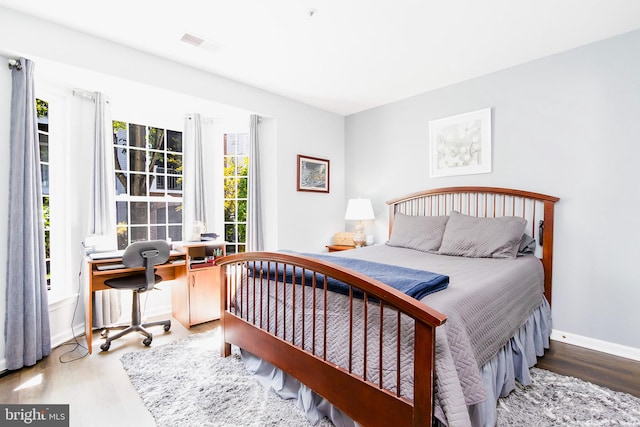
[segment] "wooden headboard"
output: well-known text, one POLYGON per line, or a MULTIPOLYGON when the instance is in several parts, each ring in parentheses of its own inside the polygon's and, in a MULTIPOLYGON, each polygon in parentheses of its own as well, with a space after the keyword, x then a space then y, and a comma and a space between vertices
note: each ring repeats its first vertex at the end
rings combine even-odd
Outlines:
POLYGON ((400 213, 408 215, 430 216, 447 215, 453 210, 468 215, 480 217, 518 216, 527 220, 527 227, 525 232, 537 240, 538 246, 536 254, 542 261, 544 272, 544 294, 551 305, 552 289, 553 239, 554 221, 554 204, 559 198, 547 195, 520 190, 491 187, 471 187, 451 187, 427 190, 415 193, 399 198, 387 201, 390 208, 389 219, 389 236, 391 235, 395 214, 400 213))

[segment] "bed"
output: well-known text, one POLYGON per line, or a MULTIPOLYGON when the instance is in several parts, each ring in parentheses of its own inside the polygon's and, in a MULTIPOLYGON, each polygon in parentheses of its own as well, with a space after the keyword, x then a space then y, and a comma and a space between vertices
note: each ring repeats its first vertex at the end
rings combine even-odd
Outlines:
POLYGON ((453 187, 423 191, 389 201, 389 241, 384 244, 326 255, 288 252, 253 252, 231 255, 221 259, 221 326, 223 334, 223 356, 229 356, 232 344, 240 348, 254 372, 261 371, 264 378, 277 379, 286 396, 296 397, 312 423, 325 415, 337 425, 389 426, 464 425, 495 425, 496 399, 513 389, 516 380, 524 384, 529 381, 528 370, 547 347, 551 330, 550 317, 553 247, 553 210, 558 197, 518 190, 488 187, 453 187), (382 282, 391 276, 403 279, 425 270, 434 273, 434 283, 446 279, 446 286, 412 296, 382 282))

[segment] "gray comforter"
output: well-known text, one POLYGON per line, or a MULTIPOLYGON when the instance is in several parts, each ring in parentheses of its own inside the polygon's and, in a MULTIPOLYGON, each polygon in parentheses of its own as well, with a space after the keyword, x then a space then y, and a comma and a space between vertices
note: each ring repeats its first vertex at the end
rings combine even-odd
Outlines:
MULTIPOLYGON (((511 260, 469 258, 429 254, 409 249, 378 245, 343 252, 331 253, 332 256, 354 258, 424 270, 449 276, 450 282, 447 289, 426 296, 420 300, 448 316, 447 322, 436 330, 435 399, 434 415, 446 425, 454 427, 471 425, 467 406, 487 400, 479 368, 492 358, 509 340, 543 301, 543 272, 540 260, 530 255, 511 260)), ((269 306, 261 299, 263 310, 245 309, 248 320, 256 323, 262 312, 260 324, 264 324, 269 331, 316 354, 326 348, 326 359, 342 367, 351 366, 351 355, 353 360, 352 373, 363 376, 363 352, 366 347, 368 361, 377 360, 378 346, 364 346, 363 301, 355 299, 352 304, 345 296, 329 291, 326 306, 320 303, 313 309, 314 301, 323 301, 322 290, 316 289, 316 299, 312 298, 313 291, 302 287, 296 291, 296 306, 304 305, 305 309, 295 311, 295 319, 275 322, 277 315, 291 309, 290 298, 283 295, 285 288, 272 282, 260 291, 247 293, 239 305, 254 308, 253 295, 270 295, 269 306), (345 351, 349 343, 348 328, 329 327, 333 325, 344 325, 350 309, 354 311, 353 355, 345 351), (321 324, 326 321, 328 329, 325 345, 321 324), (318 324, 318 330, 312 331, 312 324, 318 324)), ((412 322, 407 318, 401 328, 401 382, 397 385, 395 351, 384 349, 384 368, 381 373, 368 363, 366 375, 368 380, 376 384, 380 379, 392 393, 401 386, 401 395, 409 399, 413 398, 413 372, 411 366, 413 345, 412 322)), ((371 305, 366 319, 370 328, 367 333, 368 342, 376 343, 378 339, 379 312, 371 305)), ((395 340, 395 314, 390 310, 384 312, 385 331, 395 340)))
POLYGON ((543 269, 539 259, 531 255, 512 259, 465 258, 430 254, 408 249, 379 245, 338 253, 334 255, 399 265, 411 268, 422 269, 450 276, 450 283, 448 289, 426 296, 422 301, 448 316, 447 323, 436 330, 436 392, 435 413, 438 419, 451 426, 466 426, 470 424, 467 406, 478 403, 486 399, 479 368, 492 358, 525 322, 533 310, 540 306, 543 300, 543 269))

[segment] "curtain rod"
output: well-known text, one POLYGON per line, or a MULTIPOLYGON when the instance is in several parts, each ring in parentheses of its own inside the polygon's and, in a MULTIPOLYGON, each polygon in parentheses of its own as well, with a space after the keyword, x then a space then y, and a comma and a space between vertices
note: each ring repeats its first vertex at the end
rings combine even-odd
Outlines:
POLYGON ((11 69, 16 68, 16 70, 21 71, 23 67, 21 61, 16 59, 8 59, 8 68, 11 69))
POLYGON ((93 101, 95 101, 96 96, 95 92, 91 92, 86 90, 80 89, 73 89, 73 95, 89 99, 93 101))

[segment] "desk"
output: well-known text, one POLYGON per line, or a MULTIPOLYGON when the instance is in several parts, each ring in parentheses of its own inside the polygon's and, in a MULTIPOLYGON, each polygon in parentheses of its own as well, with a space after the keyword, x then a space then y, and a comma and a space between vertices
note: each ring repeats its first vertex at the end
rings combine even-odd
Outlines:
MULTIPOLYGON (((92 353, 92 347, 93 331, 92 324, 93 302, 93 294, 95 291, 113 289, 105 285, 105 281, 114 278, 126 276, 137 271, 144 272, 144 267, 134 268, 127 268, 108 270, 98 270, 99 265, 118 264, 122 262, 121 258, 110 259, 89 260, 88 263, 89 290, 85 302, 85 334, 89 353, 92 353)), ((161 276, 163 280, 181 280, 186 282, 187 268, 185 258, 185 252, 172 252, 167 263, 155 266, 157 274, 161 276)))

